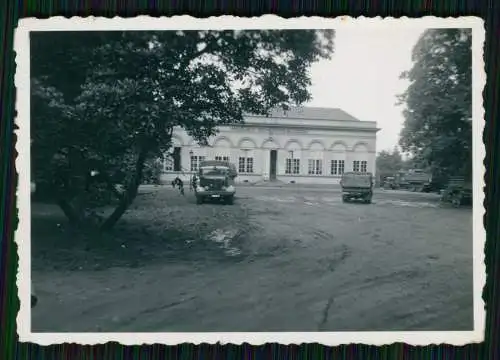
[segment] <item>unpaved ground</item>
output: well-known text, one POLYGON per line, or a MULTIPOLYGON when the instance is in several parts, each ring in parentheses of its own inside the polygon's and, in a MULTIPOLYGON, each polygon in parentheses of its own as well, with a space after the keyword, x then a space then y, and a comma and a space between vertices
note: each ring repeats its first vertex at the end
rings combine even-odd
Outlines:
POLYGON ((170 189, 162 187, 140 197, 112 236, 82 235, 70 233, 52 207, 33 205, 32 274, 40 300, 32 315, 32 331, 111 331, 115 332, 176 331, 220 331, 471 330, 473 325, 472 266, 472 209, 441 208, 434 195, 397 192, 378 192, 372 205, 342 203, 338 191, 321 191, 317 189, 291 189, 239 188, 237 200, 233 206, 214 204, 195 205, 191 193, 184 198, 170 189))

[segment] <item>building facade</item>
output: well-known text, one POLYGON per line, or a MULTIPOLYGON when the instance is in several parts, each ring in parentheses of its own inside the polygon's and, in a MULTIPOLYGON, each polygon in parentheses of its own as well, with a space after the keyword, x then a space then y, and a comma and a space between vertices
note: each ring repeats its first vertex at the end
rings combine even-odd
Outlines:
POLYGON ((169 183, 177 176, 186 181, 195 173, 201 161, 212 159, 226 160, 235 164, 238 170, 237 182, 254 183, 264 181, 279 181, 287 183, 315 183, 334 184, 338 183, 343 172, 356 171, 375 173, 376 144, 377 122, 359 120, 339 109, 301 107, 292 109, 287 112, 276 111, 267 116, 247 115, 243 124, 220 127, 217 135, 209 140, 209 146, 200 146, 183 129, 175 129, 173 136, 173 151, 163 159, 162 183, 169 183))

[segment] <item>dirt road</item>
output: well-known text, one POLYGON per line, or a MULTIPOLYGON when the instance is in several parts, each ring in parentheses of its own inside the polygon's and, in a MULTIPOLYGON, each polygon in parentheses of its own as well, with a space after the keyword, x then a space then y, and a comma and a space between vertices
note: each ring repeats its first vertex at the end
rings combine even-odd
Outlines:
POLYGON ((408 193, 378 192, 372 204, 342 204, 338 191, 325 192, 311 189, 271 189, 246 187, 238 189, 238 197, 233 206, 214 204, 196 205, 191 193, 184 198, 169 188, 159 188, 138 198, 134 208, 124 218, 113 239, 73 240, 65 229, 60 230, 61 235, 49 240, 47 234, 62 221, 52 215, 52 209, 33 206, 33 276, 40 300, 32 315, 32 331, 111 331, 115 332, 184 331, 222 331, 471 330, 473 326, 472 263, 472 209, 441 208, 434 195, 408 193))

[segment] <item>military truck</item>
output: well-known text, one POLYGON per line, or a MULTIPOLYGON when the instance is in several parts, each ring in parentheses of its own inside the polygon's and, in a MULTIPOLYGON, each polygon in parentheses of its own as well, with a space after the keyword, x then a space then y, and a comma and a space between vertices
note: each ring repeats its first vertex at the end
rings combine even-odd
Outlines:
POLYGON ((215 200, 222 201, 227 204, 233 204, 235 192, 234 180, 237 176, 236 167, 232 163, 225 161, 208 160, 200 163, 195 189, 195 193, 197 204, 201 204, 208 200, 215 200))
POLYGON ((429 188, 432 180, 431 174, 423 170, 419 169, 411 169, 407 171, 401 171, 396 174, 396 188, 403 189, 408 189, 412 191, 416 191, 420 192, 425 191, 429 188))
POLYGON ((472 180, 462 176, 453 176, 449 178, 446 188, 442 190, 441 195, 441 201, 447 203, 451 203, 455 207, 459 207, 464 204, 472 205, 473 195, 472 180))
POLYGON ((365 203, 371 203, 373 195, 373 177, 372 173, 351 172, 347 172, 342 175, 342 178, 340 184, 342 188, 342 198, 343 202, 347 202, 353 200, 360 200, 365 203))
POLYGON ((396 189, 398 185, 396 182, 396 178, 393 176, 386 176, 381 182, 381 187, 385 189, 396 189))

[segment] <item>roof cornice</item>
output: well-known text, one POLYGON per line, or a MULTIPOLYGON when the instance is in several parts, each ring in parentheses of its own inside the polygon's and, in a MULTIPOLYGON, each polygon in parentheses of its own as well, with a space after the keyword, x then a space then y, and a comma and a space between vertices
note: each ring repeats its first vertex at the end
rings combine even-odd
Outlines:
POLYGON ((367 132, 376 133, 382 129, 374 127, 365 127, 343 126, 335 126, 321 125, 309 126, 301 124, 264 124, 242 123, 236 123, 225 125, 231 127, 237 127, 268 128, 288 128, 306 130, 321 130, 340 131, 344 131, 367 132))

